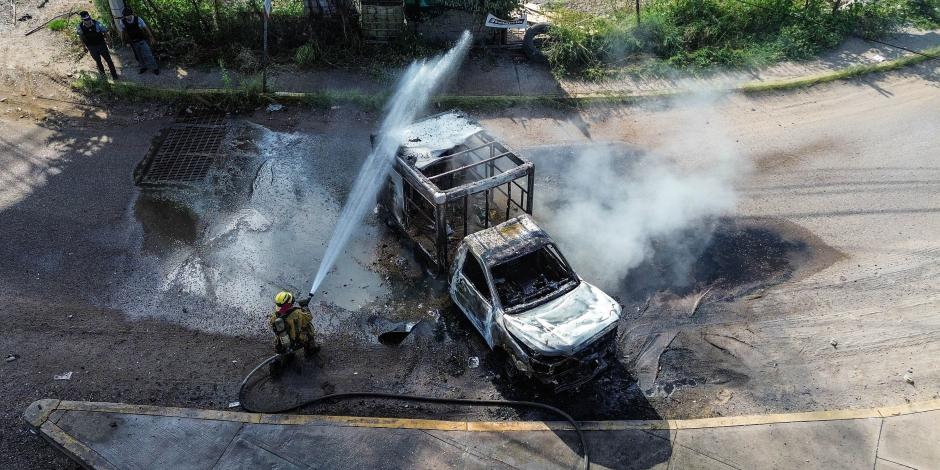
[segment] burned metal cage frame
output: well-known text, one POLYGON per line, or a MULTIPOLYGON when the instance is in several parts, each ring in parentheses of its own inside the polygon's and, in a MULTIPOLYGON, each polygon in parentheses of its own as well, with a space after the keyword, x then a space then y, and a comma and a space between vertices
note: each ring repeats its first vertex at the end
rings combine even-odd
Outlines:
MULTIPOLYGON (((470 201, 476 194, 483 197, 482 215, 478 215, 476 225, 479 231, 509 219, 514 208, 531 215, 533 209, 534 165, 482 129, 468 136, 464 141, 435 159, 432 164, 422 169, 400 151, 396 156, 394 171, 403 182, 402 221, 390 213, 388 217, 413 243, 416 253, 427 261, 432 272, 438 276, 447 273, 455 250, 464 237, 475 230, 470 229, 470 201), (424 224, 431 229, 433 236, 420 237, 416 228, 417 224, 424 224), (506 207, 497 207, 496 194, 502 195, 501 201, 506 207), (494 209, 500 210, 497 218, 494 209)), ((393 204, 393 198, 387 197, 384 204, 393 204)), ((383 200, 380 195, 380 206, 383 200)))

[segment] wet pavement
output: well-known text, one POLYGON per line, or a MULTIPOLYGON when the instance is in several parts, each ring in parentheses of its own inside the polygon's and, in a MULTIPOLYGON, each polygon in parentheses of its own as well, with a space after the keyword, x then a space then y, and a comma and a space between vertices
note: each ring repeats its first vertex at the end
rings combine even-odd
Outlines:
MULTIPOLYGON (((205 184, 190 188, 144 189, 136 198, 133 220, 127 220, 130 237, 141 241, 141 256, 130 260, 133 276, 120 286, 121 291, 137 292, 149 301, 135 304, 133 315, 161 315, 164 319, 206 331, 240 335, 259 334, 267 330, 264 320, 269 310, 271 292, 282 290, 304 293, 337 219, 342 198, 354 171, 358 155, 345 137, 277 132, 239 120, 229 131, 229 149, 222 164, 215 168, 205 184)), ((390 287, 374 268, 378 250, 379 228, 366 224, 348 248, 345 262, 337 266, 317 301, 354 311, 388 293, 390 287)))
MULTIPOLYGON (((554 395, 525 383, 504 379, 505 360, 488 349, 475 329, 449 301, 444 282, 426 275, 395 233, 369 215, 313 302, 315 327, 324 346, 319 358, 278 381, 263 380, 251 391, 277 408, 331 391, 377 390, 493 398, 536 399, 564 407, 582 419, 658 418, 649 400, 669 399, 676 391, 712 383, 724 388, 744 386, 754 364, 723 356, 729 336, 703 337, 694 331, 734 320, 740 313, 739 301, 779 283, 824 267, 818 260, 836 256, 831 249, 781 221, 743 221, 711 216, 688 220, 679 233, 653 240, 625 277, 599 275, 580 254, 578 232, 566 227, 564 206, 580 188, 567 176, 574 167, 588 164, 584 145, 521 148, 537 165, 535 217, 555 236, 575 268, 617 299, 624 309, 619 336, 619 360, 596 380, 571 393, 554 395), (381 337, 403 324, 417 324, 413 333, 382 342, 381 337)), ((368 128, 331 132, 273 130, 256 123, 265 119, 230 119, 224 154, 203 184, 144 188, 134 192, 115 232, 121 256, 106 289, 87 292, 93 302, 104 308, 120 309, 132 318, 152 318, 211 333, 266 339, 271 293, 288 289, 302 295, 323 254, 352 179, 368 148, 368 128)), ((643 149, 610 141, 604 147, 623 178, 647 156, 643 149)), ((349 413, 374 413, 374 405, 341 405, 349 413)), ((612 200, 623 196, 613 187, 612 200)))

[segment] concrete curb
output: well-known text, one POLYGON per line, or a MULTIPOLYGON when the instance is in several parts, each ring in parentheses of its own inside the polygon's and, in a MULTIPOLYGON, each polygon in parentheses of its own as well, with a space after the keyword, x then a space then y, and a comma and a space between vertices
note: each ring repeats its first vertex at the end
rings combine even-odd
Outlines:
MULTIPOLYGON (((31 404, 24 413, 24 418, 31 427, 38 430, 48 425, 54 426, 56 412, 76 411, 131 414, 262 424, 297 425, 324 425, 350 427, 482 432, 550 431, 573 430, 567 422, 516 421, 454 421, 419 419, 358 417, 352 416, 270 414, 125 404, 120 403, 69 401, 50 399, 42 399, 31 404)), ((831 421, 891 417, 940 410, 940 398, 928 401, 867 409, 827 410, 810 412, 736 416, 683 420, 632 420, 588 421, 580 422, 583 430, 590 431, 706 429, 712 428, 806 422, 831 421)))
POLYGON ((61 415, 64 411, 60 406, 65 402, 55 399, 43 399, 33 402, 24 413, 24 417, 29 425, 52 446, 87 469, 109 470, 118 469, 98 453, 79 441, 56 425, 57 416, 55 414, 61 415))

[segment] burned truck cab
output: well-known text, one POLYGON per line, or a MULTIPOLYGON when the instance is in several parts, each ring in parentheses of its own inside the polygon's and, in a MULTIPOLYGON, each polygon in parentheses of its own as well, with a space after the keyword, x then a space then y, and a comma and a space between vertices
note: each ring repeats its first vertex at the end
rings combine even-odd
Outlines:
POLYGON ((615 350, 615 338, 621 311, 619 304, 599 289, 581 279, 569 265, 550 237, 526 214, 467 236, 456 254, 450 281, 450 293, 453 300, 482 335, 490 347, 504 351, 517 371, 559 392, 574 388, 592 379, 606 368, 615 350))

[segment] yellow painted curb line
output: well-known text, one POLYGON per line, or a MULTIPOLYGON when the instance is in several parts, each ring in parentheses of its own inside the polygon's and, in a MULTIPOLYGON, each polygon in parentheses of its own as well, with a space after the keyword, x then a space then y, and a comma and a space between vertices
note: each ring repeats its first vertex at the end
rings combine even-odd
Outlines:
MULTIPOLYGON (((478 432, 558 431, 573 430, 569 423, 562 422, 520 421, 453 421, 422 419, 384 418, 320 415, 290 415, 238 412, 100 402, 64 401, 46 399, 34 402, 26 411, 26 418, 33 427, 38 428, 47 423, 53 424, 49 417, 55 412, 77 411, 86 412, 131 414, 239 422, 257 424, 306 425, 478 432), (42 413, 34 412, 37 405, 43 409, 42 413)), ((667 430, 698 429, 790 423, 882 418, 940 410, 940 398, 928 401, 892 406, 864 409, 829 410, 809 412, 736 416, 681 420, 631 420, 587 421, 579 423, 584 431, 667 430)))

